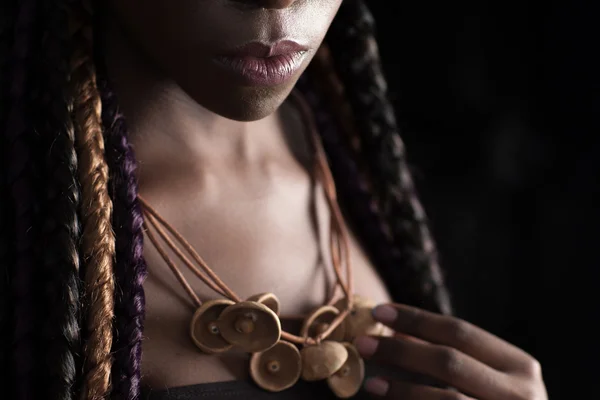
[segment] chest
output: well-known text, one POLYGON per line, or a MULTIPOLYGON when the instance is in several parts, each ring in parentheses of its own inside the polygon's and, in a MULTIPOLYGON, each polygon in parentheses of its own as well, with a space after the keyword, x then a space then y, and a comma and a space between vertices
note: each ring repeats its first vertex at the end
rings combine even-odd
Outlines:
MULTIPOLYGON (((193 246, 218 276, 241 298, 264 292, 274 293, 280 300, 282 314, 306 314, 326 301, 335 280, 329 248, 329 213, 322 190, 307 178, 284 179, 276 185, 238 187, 234 184, 220 189, 209 198, 193 197, 166 201, 156 198, 156 204, 170 204, 159 211, 193 246)), ((195 306, 153 245, 146 239, 144 254, 148 263, 149 277, 145 283, 146 303, 146 316, 144 350, 142 366, 144 383, 152 387, 171 387, 218 381, 242 380, 247 378, 247 354, 231 353, 217 356, 201 354, 189 337, 189 325, 195 306)), ((352 234, 350 240, 356 293, 380 302, 389 300, 383 284, 352 234)), ((203 300, 220 298, 213 292, 182 264, 178 263, 182 273, 196 294, 203 300)), ((171 252, 171 259, 178 260, 171 252)))

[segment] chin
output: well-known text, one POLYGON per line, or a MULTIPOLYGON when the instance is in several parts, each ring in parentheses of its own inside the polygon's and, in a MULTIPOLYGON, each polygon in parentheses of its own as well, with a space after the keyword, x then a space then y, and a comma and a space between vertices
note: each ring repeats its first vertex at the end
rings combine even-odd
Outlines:
POLYGON ((285 84, 272 87, 223 87, 219 90, 198 90, 197 94, 192 91, 187 90, 188 94, 200 105, 216 114, 229 119, 244 122, 248 122, 260 120, 267 117, 277 111, 289 95, 293 89, 297 79, 285 84))

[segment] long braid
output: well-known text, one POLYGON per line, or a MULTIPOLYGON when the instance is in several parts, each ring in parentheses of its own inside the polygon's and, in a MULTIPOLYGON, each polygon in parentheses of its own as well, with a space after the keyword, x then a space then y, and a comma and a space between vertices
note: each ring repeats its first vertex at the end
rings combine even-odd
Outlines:
POLYGON ((425 214, 416 194, 407 162, 404 145, 399 136, 393 108, 387 97, 387 87, 381 68, 375 37, 375 25, 372 15, 362 0, 346 0, 341 6, 326 39, 330 46, 337 71, 346 89, 347 97, 356 116, 355 120, 360 134, 362 150, 370 170, 370 174, 383 214, 388 218, 396 243, 397 257, 403 262, 395 268, 381 270, 381 274, 394 290, 396 300, 447 313, 451 311, 450 303, 438 263, 436 250, 427 223, 425 214))
POLYGON ((104 157, 104 150, 103 128, 101 122, 101 99, 96 83, 96 74, 93 59, 91 15, 83 7, 74 11, 71 21, 77 21, 81 24, 75 27, 73 37, 77 53, 72 62, 72 80, 75 93, 74 111, 76 146, 79 162, 79 174, 82 190, 82 221, 83 225, 82 248, 85 289, 85 296, 88 308, 86 317, 87 339, 84 349, 84 378, 81 398, 95 400, 104 399, 109 395, 112 360, 111 351, 113 339, 112 327, 114 311, 114 283, 113 266, 115 254, 115 240, 111 225, 112 213, 112 204, 108 190, 108 167, 104 157))
POLYGON ((39 397, 44 399, 67 400, 73 399, 80 351, 79 299, 80 291, 78 244, 80 240, 80 229, 78 215, 80 195, 77 179, 77 156, 75 150, 75 129, 71 113, 73 109, 73 96, 67 92, 69 81, 69 61, 72 51, 68 30, 68 19, 60 0, 45 0, 44 37, 40 74, 45 76, 39 112, 42 122, 37 128, 43 143, 46 178, 43 231, 45 253, 42 261, 44 289, 44 316, 41 329, 44 365, 39 397))
MULTIPOLYGON (((326 92, 338 91, 342 88, 328 69, 322 57, 318 57, 312 62, 310 74, 312 81, 309 85, 309 79, 303 79, 299 84, 299 88, 303 91, 315 114, 316 120, 338 189, 340 202, 351 225, 355 227, 355 233, 379 271, 397 268, 401 261, 398 257, 389 224, 385 220, 373 194, 371 186, 351 144, 356 144, 355 137, 349 135, 353 130, 343 132, 352 122, 351 110, 345 107, 343 97, 326 92)), ((402 291, 402 282, 387 283, 395 297, 402 291)))
MULTIPOLYGON (((10 216, 13 214, 11 205, 7 196, 1 195, 8 192, 6 181, 6 170, 7 166, 4 158, 0 161, 0 344, 0 370, 9 371, 7 357, 10 340, 9 336, 10 320, 9 290, 10 286, 9 267, 11 263, 10 256, 12 230, 8 228, 14 225, 10 216)), ((5 128, 9 98, 9 81, 8 76, 9 72, 8 54, 12 47, 14 29, 13 25, 16 2, 12 0, 5 0, 0 5, 0 150, 5 148, 5 138, 3 133, 5 128)), ((8 374, 0 374, 0 387, 9 388, 8 374)), ((11 396, 11 392, 7 390, 6 395, 11 396)))
POLYGON ((379 208, 372 195, 365 175, 361 170, 348 144, 341 135, 342 130, 340 124, 332 118, 333 112, 326 103, 333 105, 334 103, 327 101, 322 94, 322 88, 312 80, 307 77, 303 77, 298 85, 314 113, 317 126, 335 179, 341 205, 349 221, 368 254, 378 268, 394 262, 390 250, 393 245, 393 239, 379 212, 379 208))
POLYGON ((14 231, 12 235, 15 254, 11 276, 11 284, 13 292, 13 330, 12 346, 14 367, 10 370, 13 374, 15 387, 14 399, 34 399, 35 361, 36 317, 34 276, 35 262, 34 253, 35 247, 37 206, 35 189, 35 159, 31 153, 35 145, 33 130, 26 117, 30 110, 31 98, 29 76, 37 10, 35 0, 21 1, 14 28, 15 35, 13 59, 10 87, 10 99, 11 105, 6 124, 4 148, 4 157, 8 162, 7 179, 8 197, 12 200, 14 209, 14 231))
MULTIPOLYGON (((356 138, 351 136, 345 137, 354 130, 343 132, 353 122, 350 108, 344 107, 342 93, 332 94, 342 89, 326 63, 325 57, 317 56, 313 62, 309 71, 310 78, 304 76, 298 84, 298 88, 302 91, 315 113, 315 117, 332 170, 340 196, 340 202, 360 241, 379 270, 384 270, 397 267, 402 260, 398 259, 389 227, 382 215, 373 195, 372 190, 352 148, 356 138)), ((389 285, 394 294, 402 290, 402 282, 395 282, 389 285)))
POLYGON ((113 398, 123 400, 138 400, 140 395, 142 342, 145 302, 143 283, 147 274, 146 264, 143 255, 143 217, 137 198, 137 181, 135 175, 136 163, 132 147, 128 140, 125 119, 118 109, 115 93, 109 89, 106 79, 101 86, 103 106, 103 119, 106 130, 105 136, 107 140, 107 157, 111 173, 111 188, 114 207, 114 223, 117 247, 117 262, 115 268, 116 279, 119 295, 116 299, 115 310, 115 332, 119 333, 113 344, 115 359, 113 366, 113 398))
MULTIPOLYGON (((396 267, 401 261, 396 256, 394 239, 389 223, 385 219, 375 196, 363 161, 360 157, 360 140, 355 129, 353 112, 345 97, 344 89, 333 66, 329 49, 325 44, 319 50, 308 71, 309 78, 303 80, 302 86, 315 114, 325 149, 327 153, 340 195, 340 202, 350 224, 354 226, 356 235, 379 270, 385 270, 396 267)), ((395 283, 390 289, 394 292, 395 283)))

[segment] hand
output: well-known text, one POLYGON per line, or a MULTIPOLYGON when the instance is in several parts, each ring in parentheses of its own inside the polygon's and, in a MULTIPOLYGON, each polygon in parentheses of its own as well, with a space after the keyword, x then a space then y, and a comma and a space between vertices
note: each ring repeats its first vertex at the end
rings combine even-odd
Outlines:
POLYGON ((376 378, 372 378, 365 383, 365 389, 379 398, 405 400, 415 399, 422 400, 548 400, 542 376, 540 364, 530 355, 486 331, 459 319, 435 314, 403 305, 394 304, 378 306, 373 312, 374 318, 396 331, 395 337, 361 337, 356 340, 357 349, 365 359, 429 376, 443 382, 456 389, 442 389, 429 386, 376 378))

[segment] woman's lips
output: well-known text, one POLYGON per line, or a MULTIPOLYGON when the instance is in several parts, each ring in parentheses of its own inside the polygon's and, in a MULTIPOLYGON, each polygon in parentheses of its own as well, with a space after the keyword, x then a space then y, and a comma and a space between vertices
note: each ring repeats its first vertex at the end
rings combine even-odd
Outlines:
POLYGON ((252 42, 223 55, 216 57, 215 61, 222 67, 230 72, 239 79, 240 83, 251 86, 271 86, 281 84, 291 78, 300 68, 307 52, 307 48, 293 41, 281 41, 272 45, 268 45, 257 42, 252 42))

